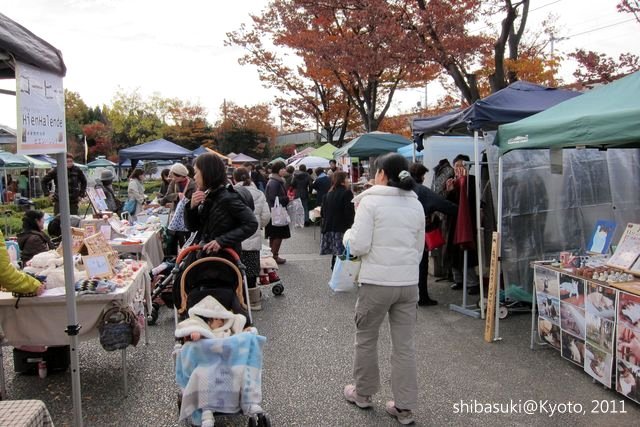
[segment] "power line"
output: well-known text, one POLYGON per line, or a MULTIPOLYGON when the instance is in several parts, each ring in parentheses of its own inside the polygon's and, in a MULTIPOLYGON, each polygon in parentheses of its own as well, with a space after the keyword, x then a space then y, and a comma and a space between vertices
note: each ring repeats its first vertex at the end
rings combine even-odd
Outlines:
MULTIPOLYGON (((555 0, 555 1, 545 4, 536 8, 532 9, 529 10, 529 13, 545 8, 552 5, 560 2, 564 0, 555 0)), ((480 28, 478 29, 470 30, 469 33, 473 33, 481 31, 485 29, 490 28, 494 25, 498 24, 501 21, 498 21, 480 28)), ((495 16, 499 14, 497 13, 496 13, 491 15, 491 16, 495 16)))
POLYGON ((635 17, 630 19, 626 20, 615 23, 608 25, 596 28, 578 33, 574 34, 564 37, 562 38, 566 39, 586 34, 612 27, 623 24, 628 22, 635 21, 635 17))

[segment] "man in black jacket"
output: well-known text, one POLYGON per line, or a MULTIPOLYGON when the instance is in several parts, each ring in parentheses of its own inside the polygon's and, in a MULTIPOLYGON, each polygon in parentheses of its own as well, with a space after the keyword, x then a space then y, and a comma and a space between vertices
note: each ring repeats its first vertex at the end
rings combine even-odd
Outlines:
POLYGON ((312 181, 311 177, 307 171, 306 165, 300 163, 299 170, 294 173, 291 183, 291 185, 295 190, 296 197, 300 199, 304 208, 305 222, 305 226, 310 225, 309 214, 309 205, 308 207, 309 195, 312 190, 312 181))
MULTIPOLYGON (((71 215, 78 215, 78 205, 81 198, 85 196, 87 185, 87 180, 80 168, 74 165, 74 159, 72 153, 67 153, 66 158, 66 163, 68 178, 68 184, 70 211, 71 215)), ((59 188, 57 180, 57 166, 44 176, 41 182, 42 188, 44 194, 49 194, 52 198, 54 202, 54 215, 59 214, 59 188), (55 184, 55 190, 54 194, 50 194, 49 184, 52 180, 55 184)))
MULTIPOLYGON (((417 195, 419 201, 422 205, 426 219, 425 223, 427 228, 430 224, 430 218, 433 213, 437 211, 447 215, 455 216, 457 213, 457 205, 447 200, 422 184, 425 174, 429 171, 423 164, 413 163, 409 168, 412 178, 416 181, 413 190, 417 195)), ((418 305, 423 306, 436 305, 437 301, 430 298, 428 294, 428 288, 427 284, 428 276, 428 251, 425 247, 419 268, 419 298, 418 305)))

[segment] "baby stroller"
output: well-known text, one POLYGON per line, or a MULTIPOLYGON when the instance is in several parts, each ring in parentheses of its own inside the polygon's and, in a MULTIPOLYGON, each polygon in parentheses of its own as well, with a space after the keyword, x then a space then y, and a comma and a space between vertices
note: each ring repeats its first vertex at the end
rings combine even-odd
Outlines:
MULTIPOLYGON (((270 419, 260 406, 262 395, 261 388, 262 348, 265 338, 251 332, 242 332, 226 338, 216 338, 176 344, 174 354, 176 358, 176 380, 181 389, 179 401, 181 420, 187 420, 196 425, 213 426, 214 420, 213 415, 249 415, 248 426, 267 427, 271 425, 270 419)), ((248 297, 244 268, 237 254, 232 249, 224 249, 214 256, 202 255, 200 246, 192 246, 182 250, 176 261, 175 276, 173 288, 176 322, 189 317, 189 309, 208 296, 212 296, 229 311, 246 316, 248 326, 252 321, 248 297)))
POLYGON ((173 294, 173 282, 179 270, 176 269, 177 263, 176 258, 169 258, 151 270, 151 285, 152 293, 151 297, 152 305, 152 309, 147 318, 149 325, 155 325, 159 315, 159 311, 162 306, 166 306, 171 309, 174 309, 173 294))

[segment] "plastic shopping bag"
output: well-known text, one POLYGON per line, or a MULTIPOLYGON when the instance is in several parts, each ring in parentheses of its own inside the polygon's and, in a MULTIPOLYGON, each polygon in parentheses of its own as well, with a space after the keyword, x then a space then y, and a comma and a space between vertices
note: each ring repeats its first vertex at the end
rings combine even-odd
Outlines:
POLYGON ((289 216, 285 207, 281 206, 278 196, 277 198, 276 196, 274 205, 271 209, 271 220, 273 226, 285 226, 289 224, 290 220, 289 216))
POLYGON ((303 228, 305 223, 304 208, 300 198, 294 198, 287 206, 287 211, 290 217, 292 225, 297 228, 303 228))
POLYGON ((332 290, 336 292, 346 292, 356 289, 358 277, 361 265, 360 260, 351 256, 348 242, 345 248, 345 254, 337 257, 329 284, 332 290))

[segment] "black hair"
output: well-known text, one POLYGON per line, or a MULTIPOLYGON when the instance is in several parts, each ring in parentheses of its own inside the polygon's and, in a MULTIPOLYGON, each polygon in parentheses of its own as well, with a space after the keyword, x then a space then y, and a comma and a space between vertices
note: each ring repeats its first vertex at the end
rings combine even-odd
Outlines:
POLYGON ((161 177, 163 180, 170 181, 167 179, 170 173, 170 169, 166 168, 161 171, 161 177))
POLYGON ((387 186, 390 186, 399 188, 403 190, 410 190, 414 187, 415 182, 408 171, 409 166, 407 160, 401 155, 397 153, 388 153, 381 156, 376 160, 376 168, 383 170, 388 180, 387 186))
POLYGON ((41 220, 44 216, 44 212, 37 210, 28 210, 24 215, 22 219, 23 231, 42 231, 37 223, 37 221, 41 220))
POLYGON ((202 190, 209 189, 215 189, 222 185, 226 185, 228 181, 226 173, 226 167, 221 159, 216 155, 212 153, 206 153, 197 157, 195 161, 195 167, 197 167, 201 175, 204 187, 202 190))
POLYGON ((188 177, 192 179, 194 178, 195 174, 195 170, 193 166, 189 163, 185 164, 186 169, 187 167, 188 173, 188 177))
POLYGON ((290 174, 294 173, 295 169, 294 166, 289 165, 289 166, 286 167, 286 171, 290 174))
POLYGON ((135 169, 131 174, 130 178, 133 178, 139 180, 139 177, 144 175, 144 170, 140 169, 135 169))
POLYGON ((331 185, 330 192, 335 190, 337 188, 342 186, 343 188, 348 176, 347 172, 342 171, 338 171, 334 172, 331 178, 331 185))
POLYGON ((424 175, 428 172, 428 168, 426 168, 423 164, 417 163, 412 163, 409 168, 409 171, 412 177, 416 182, 421 183, 422 183, 424 179, 424 175))
POLYGON ((317 167, 314 171, 317 177, 318 176, 323 173, 324 173, 324 168, 320 167, 317 167))
POLYGON ((467 155, 462 154, 458 154, 454 159, 453 161, 454 165, 457 161, 461 160, 467 162, 471 161, 470 160, 469 156, 467 155))
POLYGON ((251 182, 251 177, 249 171, 244 167, 240 167, 236 169, 235 169, 233 173, 233 176, 234 180, 238 183, 242 183, 244 187, 245 186, 250 186, 252 181, 251 182))
POLYGON ((286 167, 284 162, 282 161, 276 161, 278 162, 274 162, 271 166, 271 172, 274 174, 278 174, 280 170, 286 167))
POLYGON ((330 165, 331 163, 336 164, 337 164, 336 160, 334 159, 330 159, 329 161, 330 165))
POLYGON ((306 165, 302 164, 300 164, 298 168, 300 172, 306 172, 307 170, 307 169, 306 165))

